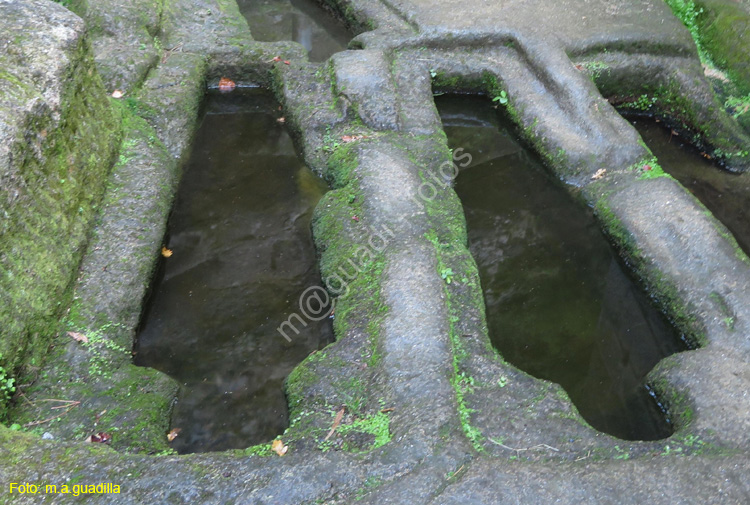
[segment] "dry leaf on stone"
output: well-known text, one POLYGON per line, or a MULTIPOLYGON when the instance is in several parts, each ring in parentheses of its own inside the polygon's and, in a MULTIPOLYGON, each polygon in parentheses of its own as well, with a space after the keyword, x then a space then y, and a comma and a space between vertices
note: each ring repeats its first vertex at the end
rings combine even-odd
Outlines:
POLYGON ((367 138, 365 135, 356 135, 352 136, 348 135, 345 135, 341 137, 341 139, 343 143, 347 143, 360 140, 367 138))
POLYGON ((327 435, 324 440, 325 441, 329 440, 342 421, 345 411, 345 407, 342 407, 336 415, 331 429, 327 435))
POLYGON ((286 454, 288 450, 288 446, 283 443, 284 442, 278 439, 273 441, 272 446, 272 450, 278 454, 280 456, 282 456, 286 454))
POLYGON ((69 331, 68 330, 67 335, 71 337, 75 340, 79 342, 86 343, 88 343, 88 338, 83 334, 77 332, 69 331))
POLYGON ((87 440, 87 442, 94 443, 111 443, 111 435, 107 433, 103 432, 98 432, 100 433, 92 434, 87 440))
POLYGON ((124 95, 124 93, 120 90, 114 90, 111 96, 114 98, 118 99, 123 97, 124 95))
POLYGON ((606 174, 607 170, 605 169, 598 169, 595 173, 591 178, 591 179, 596 180, 601 179, 606 174))

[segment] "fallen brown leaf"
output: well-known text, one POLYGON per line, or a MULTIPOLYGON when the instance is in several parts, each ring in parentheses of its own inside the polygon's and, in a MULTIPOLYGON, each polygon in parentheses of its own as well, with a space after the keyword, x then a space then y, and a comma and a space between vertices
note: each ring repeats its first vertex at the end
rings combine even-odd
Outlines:
POLYGON ((124 95, 124 93, 120 90, 116 90, 118 89, 114 90, 111 96, 114 98, 118 99, 123 97, 124 95))
POLYGON ((596 180, 601 179, 606 174, 607 170, 605 169, 598 169, 595 173, 591 178, 591 179, 596 180))
POLYGON ((342 421, 345 411, 345 407, 342 407, 337 413, 331 428, 324 440, 325 441, 329 440, 342 421))
POLYGON ((75 340, 84 343, 88 343, 88 338, 83 334, 77 332, 69 331, 68 330, 67 335, 71 337, 75 340))
POLYGON ((341 139, 343 143, 347 143, 368 138, 364 135, 356 135, 352 136, 346 135, 341 137, 341 139))
POLYGON ((273 441, 272 446, 272 450, 278 454, 280 456, 281 456, 285 455, 288 450, 288 446, 284 444, 284 442, 278 439, 273 441))
POLYGON ((181 428, 174 428, 167 434, 167 438, 169 442, 172 442, 178 435, 181 431, 181 428))
POLYGON ((165 247, 162 247, 161 253, 163 257, 168 258, 172 256, 173 255, 173 251, 165 247))
POLYGON ((87 442, 94 443, 111 443, 111 435, 107 433, 103 432, 99 432, 91 435, 87 440, 87 442))

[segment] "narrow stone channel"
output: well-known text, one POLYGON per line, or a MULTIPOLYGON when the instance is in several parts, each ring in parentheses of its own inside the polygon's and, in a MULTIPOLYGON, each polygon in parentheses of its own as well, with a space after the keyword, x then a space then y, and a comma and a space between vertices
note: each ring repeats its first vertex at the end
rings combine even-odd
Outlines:
POLYGON ((312 210, 327 188, 297 157, 290 138, 278 120, 277 104, 267 92, 250 91, 243 94, 210 95, 168 228, 169 258, 164 258, 138 340, 136 364, 156 368, 177 379, 182 387, 171 425, 181 430, 172 447, 183 453, 241 448, 273 438, 288 426, 287 403, 281 386, 285 378, 301 360, 333 339, 330 321, 312 322, 288 343, 275 329, 296 310, 297 296, 307 287, 321 283, 310 228, 312 210))
POLYGON ((630 120, 659 161, 664 171, 671 175, 690 191, 730 230, 745 253, 750 254, 750 177, 746 174, 735 174, 722 169, 712 160, 708 159, 668 127, 652 118, 643 116, 630 116, 630 120))
POLYGON ((451 148, 462 148, 473 156, 473 162, 457 179, 456 190, 464 206, 469 233, 469 246, 480 270, 491 340, 505 359, 532 375, 562 384, 584 418, 596 429, 629 440, 657 440, 671 435, 673 429, 643 383, 644 377, 659 360, 684 348, 667 322, 629 278, 589 210, 577 203, 544 169, 540 161, 515 139, 508 126, 483 98, 440 97, 437 102, 451 148))

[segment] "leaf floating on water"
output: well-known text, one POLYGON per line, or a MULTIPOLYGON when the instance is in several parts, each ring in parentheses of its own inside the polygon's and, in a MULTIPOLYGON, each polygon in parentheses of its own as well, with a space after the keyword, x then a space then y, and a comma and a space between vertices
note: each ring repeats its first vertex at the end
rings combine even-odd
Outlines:
POLYGON ((172 442, 178 435, 181 431, 181 428, 174 428, 167 434, 167 438, 169 442, 172 442))
POLYGON ((272 450, 278 454, 280 456, 282 456, 286 454, 288 450, 288 446, 284 444, 281 440, 278 439, 273 441, 272 446, 272 450))
POLYGON ((221 92, 230 92, 234 90, 236 86, 235 82, 225 77, 222 77, 219 82, 219 83, 218 87, 221 92))
POLYGON ((342 407, 338 412, 335 417, 333 424, 329 432, 323 441, 329 440, 342 421, 345 411, 345 407, 342 407))
POLYGON ((173 251, 172 250, 165 247, 162 247, 161 253, 163 257, 168 258, 172 256, 173 255, 173 251))
POLYGON ((284 124, 286 120, 285 121, 285 117, 281 117, 277 119, 277 122, 280 124, 284 124))
POLYGON ((83 334, 77 332, 69 331, 66 333, 75 340, 79 342, 86 343, 88 343, 88 338, 83 334))

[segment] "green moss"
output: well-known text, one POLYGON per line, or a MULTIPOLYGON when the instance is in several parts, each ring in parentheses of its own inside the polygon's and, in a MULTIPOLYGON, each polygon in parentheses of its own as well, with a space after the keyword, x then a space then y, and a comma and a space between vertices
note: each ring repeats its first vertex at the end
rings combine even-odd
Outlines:
POLYGON ((671 178, 671 176, 665 172, 658 162, 657 157, 652 157, 650 158, 635 164, 628 168, 638 174, 638 179, 641 180, 660 178, 664 177, 671 178))
POLYGON ((243 452, 245 456, 250 456, 269 457, 275 455, 275 453, 272 448, 272 443, 264 443, 262 444, 258 444, 245 449, 243 452))
MULTIPOLYGON (((469 357, 467 348, 461 340, 457 325, 459 318, 460 309, 453 306, 451 291, 446 284, 445 291, 446 301, 450 315, 450 338, 452 353, 452 366, 453 372, 449 380, 455 391, 457 406, 457 413, 465 436, 478 452, 484 452, 482 441, 484 437, 479 429, 471 424, 471 415, 474 411, 468 405, 466 398, 467 394, 471 392, 476 385, 474 379, 463 371, 463 364, 469 357)), ((448 267, 444 261, 443 254, 446 249, 445 244, 441 244, 433 230, 427 233, 426 238, 432 243, 435 248, 437 259, 437 272, 445 271, 448 267)))
POLYGON ((111 388, 104 394, 113 400, 110 404, 121 406, 120 408, 109 408, 99 419, 97 424, 104 431, 110 431, 106 428, 111 425, 117 434, 111 445, 116 449, 154 454, 162 454, 170 449, 166 435, 169 429, 169 415, 176 390, 176 385, 163 377, 161 373, 153 369, 138 367, 129 364, 120 368, 111 388))
POLYGON ((709 63, 712 61, 703 46, 701 32, 698 21, 699 16, 703 13, 703 9, 697 8, 693 0, 665 0, 675 14, 689 30, 695 42, 702 60, 709 63))
POLYGON ((329 129, 328 134, 328 139, 324 138, 324 144, 329 147, 331 153, 328 162, 327 178, 329 185, 333 188, 340 188, 346 186, 350 181, 352 173, 358 164, 358 143, 354 142, 340 144, 334 140, 329 129))
POLYGON ((743 6, 720 0, 697 0, 690 2, 670 0, 669 5, 680 12, 679 16, 689 27, 694 39, 701 49, 702 56, 724 71, 738 88, 740 92, 745 94, 750 92, 750 67, 747 63, 750 58, 750 50, 748 44, 750 16, 743 6))
POLYGON ((337 430, 338 434, 344 438, 343 449, 350 452, 364 452, 374 450, 383 446, 391 441, 390 426, 390 418, 387 413, 379 412, 372 415, 356 420, 350 424, 340 425, 337 430), (367 434, 373 437, 372 443, 363 448, 359 445, 353 445, 347 441, 347 436, 362 434, 367 434))

